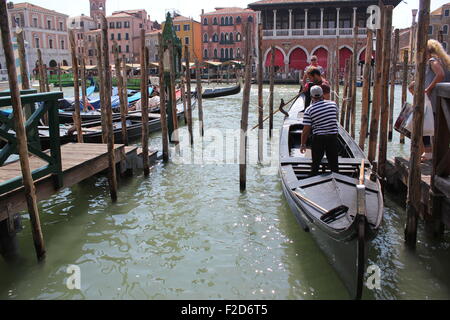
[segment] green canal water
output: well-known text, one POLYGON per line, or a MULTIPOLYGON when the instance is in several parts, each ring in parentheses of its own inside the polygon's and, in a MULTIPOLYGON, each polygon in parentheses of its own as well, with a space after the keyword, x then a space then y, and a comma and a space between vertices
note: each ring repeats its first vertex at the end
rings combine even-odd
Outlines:
MULTIPOLYGON (((23 215, 23 230, 19 235, 21 261, 9 266, 0 259, 0 299, 349 299, 346 289, 311 237, 300 229, 283 196, 280 179, 275 171, 254 163, 249 166, 247 192, 239 193, 239 169, 237 164, 210 163, 183 164, 178 161, 165 166, 159 163, 153 167, 150 177, 144 178, 139 170, 134 177, 121 180, 117 204, 110 201, 106 177, 102 176, 93 177, 40 203, 40 210, 47 251, 47 260, 41 264, 36 264, 28 217, 23 215), (65 286, 69 275, 66 270, 72 264, 81 269, 81 290, 70 290, 65 286)), ((416 252, 409 252, 404 245, 405 210, 395 200, 396 195, 388 195, 385 201, 385 218, 378 237, 371 245, 369 265, 377 265, 381 270, 381 290, 365 290, 364 299, 450 299, 450 236, 448 231, 441 242, 430 238, 420 223, 419 240, 416 252)), ((223 130, 240 128, 241 95, 204 101, 205 128, 223 130)), ((408 155, 409 145, 398 145, 399 138, 396 133, 389 149, 389 156, 408 155)), ((287 101, 297 93, 294 86, 276 86, 276 105, 282 97, 287 101)), ((250 127, 257 123, 257 89, 253 86, 251 96, 250 127)), ((213 158, 212 146, 219 144, 219 139, 203 141, 206 150, 203 154, 213 158)), ((202 156, 201 142, 195 130, 194 157, 202 156)), ((161 148, 161 134, 151 136, 151 147, 161 148)), ((275 128, 279 128, 283 121, 279 113, 275 118, 275 128)), ((250 153, 254 159, 256 148, 252 147, 250 153)), ((400 87, 396 98, 400 101, 400 87)), ((187 136, 184 128, 180 135, 187 136)), ((197 121, 197 109, 194 114, 197 121)))

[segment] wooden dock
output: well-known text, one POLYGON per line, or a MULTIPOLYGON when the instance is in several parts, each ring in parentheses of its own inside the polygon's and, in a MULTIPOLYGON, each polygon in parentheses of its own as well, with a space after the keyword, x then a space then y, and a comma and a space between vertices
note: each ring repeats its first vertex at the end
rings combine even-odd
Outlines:
MULTIPOLYGON (((401 157, 396 158, 387 161, 386 173, 387 177, 387 182, 390 188, 397 192, 405 192, 408 185, 409 173, 409 160, 401 157)), ((423 220, 429 220, 433 218, 432 191, 432 179, 433 167, 431 162, 421 163, 421 194, 422 216, 423 220)), ((441 223, 450 229, 450 202, 448 199, 444 199, 441 210, 441 223)), ((442 190, 449 190, 448 186, 442 190)))
MULTIPOLYGON (((108 156, 107 145, 103 144, 87 144, 71 143, 61 147, 61 160, 63 175, 63 182, 62 189, 72 186, 107 169, 108 169, 108 156)), ((0 195, 0 221, 11 218, 16 214, 27 209, 24 188, 22 187, 5 194, 0 195)), ((123 174, 127 171, 139 168, 139 152, 143 152, 136 147, 127 147, 123 145, 115 145, 115 156, 116 162, 120 170, 119 172, 123 174)), ((53 177, 49 175, 35 181, 36 196, 38 201, 47 199, 58 191, 54 185, 53 177)), ((0 167, 0 183, 7 181, 21 175, 20 164, 18 160, 0 167)), ((37 157, 32 156, 29 158, 31 170, 35 170, 45 165, 44 161, 37 157)), ((150 153, 151 158, 156 158, 156 151, 150 153)))

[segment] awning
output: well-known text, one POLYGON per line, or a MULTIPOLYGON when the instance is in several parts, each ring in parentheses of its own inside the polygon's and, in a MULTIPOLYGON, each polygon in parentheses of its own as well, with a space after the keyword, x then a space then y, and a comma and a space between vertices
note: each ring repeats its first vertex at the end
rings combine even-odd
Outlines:
POLYGON ((155 62, 150 62, 149 65, 150 67, 159 68, 159 63, 155 62))
MULTIPOLYGON (((190 69, 194 67, 195 65, 195 63, 189 63, 189 67, 190 69)), ((185 67, 186 67, 186 63, 184 62, 182 62, 182 66, 185 67)))
POLYGON ((72 67, 70 66, 61 66, 61 68, 60 66, 61 70, 66 71, 72 70, 72 67))

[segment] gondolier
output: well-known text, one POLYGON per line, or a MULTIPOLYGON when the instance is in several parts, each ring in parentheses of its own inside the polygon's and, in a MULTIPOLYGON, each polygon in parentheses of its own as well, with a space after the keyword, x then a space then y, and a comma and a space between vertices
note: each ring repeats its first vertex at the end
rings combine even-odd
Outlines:
POLYGON ((313 86, 311 90, 312 105, 305 111, 303 122, 304 126, 301 139, 301 153, 305 155, 307 148, 307 141, 312 131, 313 136, 312 147, 312 159, 313 161, 311 175, 313 176, 318 175, 320 165, 324 155, 326 154, 328 161, 328 165, 331 171, 338 173, 339 169, 338 160, 338 125, 337 121, 338 113, 338 108, 335 102, 324 100, 324 94, 321 86, 313 86))

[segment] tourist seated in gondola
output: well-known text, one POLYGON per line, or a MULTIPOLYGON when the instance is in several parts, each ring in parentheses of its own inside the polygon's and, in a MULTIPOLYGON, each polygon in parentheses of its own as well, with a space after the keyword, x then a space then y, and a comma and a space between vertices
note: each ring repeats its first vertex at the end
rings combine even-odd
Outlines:
POLYGON ((331 92, 329 83, 326 79, 322 77, 320 69, 314 67, 310 67, 312 68, 309 68, 307 74, 310 81, 310 82, 305 85, 303 89, 303 91, 305 95, 305 106, 307 107, 310 105, 311 101, 311 96, 310 91, 312 87, 316 85, 321 86, 324 93, 324 99, 326 100, 330 100, 330 94, 331 92))
POLYGON ((325 100, 323 89, 319 86, 313 86, 310 91, 312 100, 311 106, 305 111, 303 121, 304 126, 301 139, 301 153, 305 154, 307 150, 307 141, 312 131, 312 157, 313 163, 311 172, 312 176, 318 175, 320 166, 325 153, 328 160, 328 165, 332 172, 339 172, 338 157, 338 108, 335 102, 325 100))

